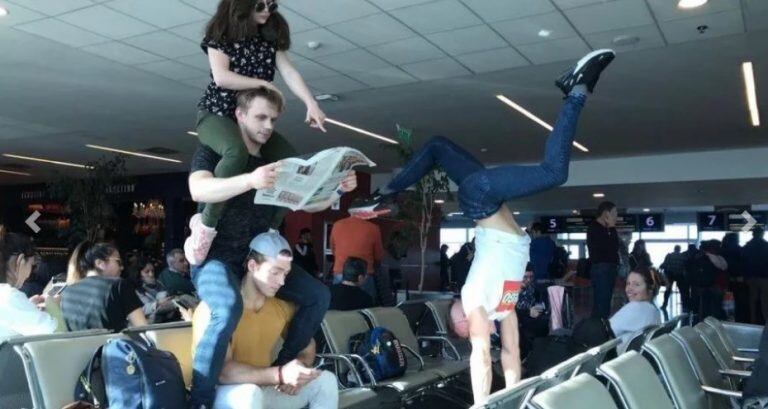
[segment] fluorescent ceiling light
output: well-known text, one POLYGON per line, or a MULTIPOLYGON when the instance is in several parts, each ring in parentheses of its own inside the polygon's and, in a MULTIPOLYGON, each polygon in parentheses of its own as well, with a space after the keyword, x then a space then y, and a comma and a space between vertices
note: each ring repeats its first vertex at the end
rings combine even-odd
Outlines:
POLYGON ((4 157, 12 158, 31 161, 46 163, 63 166, 74 167, 84 169, 92 169, 92 167, 80 164, 52 160, 41 158, 31 157, 18 155, 8 154, 3 154, 4 157))
POLYGON ((370 132, 347 124, 330 118, 326 118, 326 122, 333 124, 337 126, 351 130, 367 136, 369 136, 393 144, 399 144, 398 142, 392 139, 370 132))
POLYGON ((513 215, 520 215, 520 212, 519 211, 515 211, 514 210, 513 215))
POLYGON ((709 1, 707 0, 680 0, 678 3, 678 8, 683 9, 690 9, 699 7, 707 3, 709 1))
POLYGON ((0 17, 4 17, 8 15, 9 13, 9 12, 5 7, 1 6, 0 7, 0 17))
POLYGON ((194 131, 187 131, 187 134, 190 135, 194 136, 198 136, 198 133, 194 131))
POLYGON ((747 103, 750 113, 752 125, 756 127, 760 125, 760 121, 759 112, 757 104, 756 91, 756 87, 752 62, 744 62, 742 65, 742 69, 744 78, 747 103))
POLYGON ((94 149, 124 154, 134 156, 157 160, 170 162, 175 163, 183 163, 180 160, 167 158, 154 155, 146 154, 137 152, 118 149, 101 146, 97 145, 87 144, 84 146, 94 149))
MULTIPOLYGON (((498 99, 540 125, 549 131, 553 130, 552 126, 518 104, 512 101, 503 95, 496 95, 497 99, 498 99)), ((574 140, 573 144, 575 147, 584 152, 590 152, 585 146, 581 144, 574 140)))
POLYGON ((601 198, 605 197, 605 194, 604 193, 596 192, 598 193, 593 193, 593 197, 597 198, 601 198))
POLYGON ((541 29, 538 33, 539 36, 545 38, 549 37, 551 34, 552 33, 551 30, 541 29))
POLYGON ((31 176, 31 174, 23 172, 21 172, 5 170, 0 169, 0 173, 7 174, 25 176, 31 176))
POLYGON ((650 212, 650 209, 649 208, 645 208, 641 210, 644 212, 650 212))
POLYGON ((445 200, 441 199, 435 199, 434 202, 436 204, 444 204, 445 202, 445 200))
POLYGON ((571 213, 575 214, 579 214, 579 211, 575 209, 571 211, 573 212, 571 213))

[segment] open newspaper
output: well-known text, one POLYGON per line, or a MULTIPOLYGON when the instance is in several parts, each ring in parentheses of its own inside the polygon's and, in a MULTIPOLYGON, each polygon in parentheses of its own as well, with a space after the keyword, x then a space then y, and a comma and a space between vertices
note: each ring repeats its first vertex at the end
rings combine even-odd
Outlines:
POLYGON ((375 166, 375 163, 358 150, 347 147, 336 147, 321 151, 307 158, 298 157, 280 160, 282 164, 273 188, 257 190, 254 200, 254 204, 260 204, 286 207, 292 210, 301 210, 329 200, 344 178, 353 167, 360 165, 375 166))

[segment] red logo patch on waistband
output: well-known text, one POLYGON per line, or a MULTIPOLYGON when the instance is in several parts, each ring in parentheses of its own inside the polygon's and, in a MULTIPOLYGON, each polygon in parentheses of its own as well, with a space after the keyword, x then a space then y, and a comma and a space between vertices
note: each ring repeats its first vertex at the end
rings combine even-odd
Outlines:
POLYGON ((501 299, 499 304, 496 309, 496 312, 512 311, 517 303, 521 286, 521 281, 504 281, 503 286, 503 290, 501 299))

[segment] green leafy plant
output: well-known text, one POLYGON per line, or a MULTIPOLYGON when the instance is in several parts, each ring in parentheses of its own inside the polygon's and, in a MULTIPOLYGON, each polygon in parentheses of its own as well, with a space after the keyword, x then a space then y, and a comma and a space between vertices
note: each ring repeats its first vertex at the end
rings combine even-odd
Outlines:
POLYGON ((102 235, 106 227, 114 224, 116 216, 113 206, 115 199, 109 195, 109 188, 113 185, 126 182, 125 169, 125 159, 118 155, 110 158, 102 158, 94 162, 88 162, 84 177, 64 177, 48 185, 48 189, 52 197, 62 201, 69 210, 71 215, 69 242, 78 242, 85 239, 93 241, 103 239, 102 235))
MULTIPOLYGON (((423 290, 424 280, 427 267, 426 254, 428 243, 429 233, 433 225, 441 220, 440 208, 434 201, 438 199, 453 200, 450 191, 450 180, 446 172, 439 167, 435 167, 414 185, 414 190, 405 192, 400 196, 398 203, 400 210, 397 219, 402 222, 402 234, 409 243, 417 242, 420 250, 420 279, 418 287, 419 292, 423 290)), ((398 145, 387 145, 397 152, 401 162, 404 166, 414 154, 413 143, 413 130, 397 125, 397 136, 400 142, 398 145)))

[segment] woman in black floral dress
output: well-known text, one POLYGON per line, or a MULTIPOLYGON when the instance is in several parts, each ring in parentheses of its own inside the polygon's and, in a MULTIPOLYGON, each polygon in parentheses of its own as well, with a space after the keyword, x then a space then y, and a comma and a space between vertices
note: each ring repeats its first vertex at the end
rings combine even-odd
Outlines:
MULTIPOLYGON (((294 68, 286 52, 290 46, 290 34, 288 24, 282 15, 277 12, 278 5, 275 0, 221 0, 216 13, 208 23, 201 46, 208 56, 211 72, 211 80, 198 104, 197 133, 201 143, 208 146, 222 157, 214 172, 217 178, 231 177, 241 173, 248 159, 248 153, 242 141, 235 116, 237 91, 261 87, 275 88, 272 83, 277 68, 290 89, 307 106, 306 123, 325 132, 323 125, 325 117, 299 72, 294 68)), ((216 232, 215 228, 226 203, 210 203, 205 205, 202 212, 194 216, 190 222, 191 234, 184 246, 186 257, 193 266, 204 261, 216 232)), ((285 158, 295 153, 286 140, 275 132, 262 152, 269 161, 285 158)))

